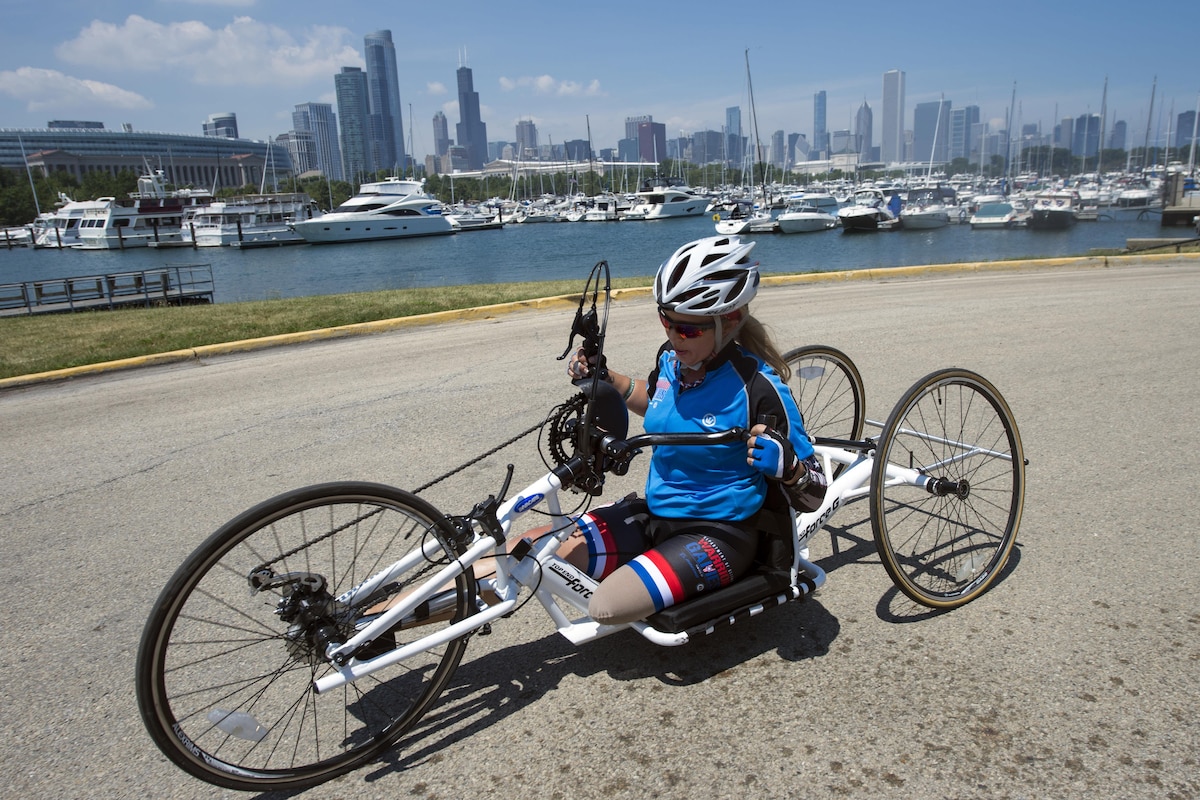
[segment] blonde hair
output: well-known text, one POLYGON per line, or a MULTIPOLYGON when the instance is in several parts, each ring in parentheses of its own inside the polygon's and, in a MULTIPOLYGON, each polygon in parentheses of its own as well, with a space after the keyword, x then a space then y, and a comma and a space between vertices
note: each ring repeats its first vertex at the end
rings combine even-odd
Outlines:
POLYGON ((745 306, 742 310, 745 318, 735 337, 736 342, 748 351, 756 355, 773 368, 783 382, 787 383, 791 376, 791 370, 771 338, 764 325, 751 314, 745 306))

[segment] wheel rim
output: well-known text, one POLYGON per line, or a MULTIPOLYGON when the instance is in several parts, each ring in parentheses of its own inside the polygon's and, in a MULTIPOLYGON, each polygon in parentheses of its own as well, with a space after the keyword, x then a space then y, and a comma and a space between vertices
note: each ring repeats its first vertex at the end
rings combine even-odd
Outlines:
POLYGON ((806 433, 815 438, 854 439, 861 437, 865 418, 865 392, 857 369, 847 356, 835 349, 819 345, 800 348, 787 354, 785 358, 792 371, 789 387, 803 416, 806 433))
MULTIPOLYGON (((265 563, 277 574, 321 575, 328 580, 323 608, 340 626, 337 639, 348 636, 364 609, 350 610, 332 600, 420 542, 441 541, 443 547, 416 570, 426 577, 446 563, 444 533, 430 515, 383 497, 344 495, 283 503, 252 520, 241 517, 223 529, 182 568, 167 590, 176 589, 150 621, 139 659, 139 702, 154 739, 177 764, 203 780, 234 788, 301 787, 328 779, 374 757, 415 723, 434 700, 461 657, 466 641, 462 639, 318 697, 311 690, 312 682, 333 669, 323 658, 310 612, 285 622, 279 608, 299 593, 281 587, 252 594, 247 575, 265 563)), ((465 616, 468 578, 462 576, 451 616, 465 616)), ((399 642, 432 632, 433 624, 393 634, 399 642)))
POLYGON ((918 384, 903 398, 883 428, 872 478, 872 523, 882 561, 900 590, 915 601, 938 609, 959 606, 978 596, 995 581, 1008 558, 1019 526, 1024 490, 1024 464, 1020 438, 1008 406, 989 383, 967 371, 948 371, 918 384), (887 480, 885 464, 916 469, 932 479, 928 488, 887 480))

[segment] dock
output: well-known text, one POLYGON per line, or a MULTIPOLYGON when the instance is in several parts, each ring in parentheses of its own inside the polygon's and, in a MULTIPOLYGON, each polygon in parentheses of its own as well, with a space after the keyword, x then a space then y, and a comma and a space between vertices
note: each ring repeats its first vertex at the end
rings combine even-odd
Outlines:
POLYGON ((22 316, 83 311, 112 310, 120 308, 213 303, 214 285, 211 264, 189 264, 127 272, 0 284, 0 317, 22 316))

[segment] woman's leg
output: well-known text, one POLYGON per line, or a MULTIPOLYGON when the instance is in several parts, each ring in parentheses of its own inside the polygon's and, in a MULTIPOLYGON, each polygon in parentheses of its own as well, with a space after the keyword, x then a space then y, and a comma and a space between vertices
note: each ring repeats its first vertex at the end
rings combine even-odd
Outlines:
POLYGON ((676 533, 655 547, 637 556, 604 579, 589 602, 589 615, 598 622, 606 624, 625 623, 641 619, 691 597, 726 586, 747 572, 753 563, 757 547, 757 534, 734 525, 701 521, 687 521, 687 528, 676 533))

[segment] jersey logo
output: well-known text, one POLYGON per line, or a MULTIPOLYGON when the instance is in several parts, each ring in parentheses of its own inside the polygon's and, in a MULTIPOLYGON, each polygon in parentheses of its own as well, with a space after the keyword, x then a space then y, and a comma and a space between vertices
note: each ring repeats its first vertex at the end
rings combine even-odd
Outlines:
POLYGON ((714 414, 709 413, 704 416, 702 420, 702 424, 706 427, 712 428, 716 426, 717 419, 714 414))

